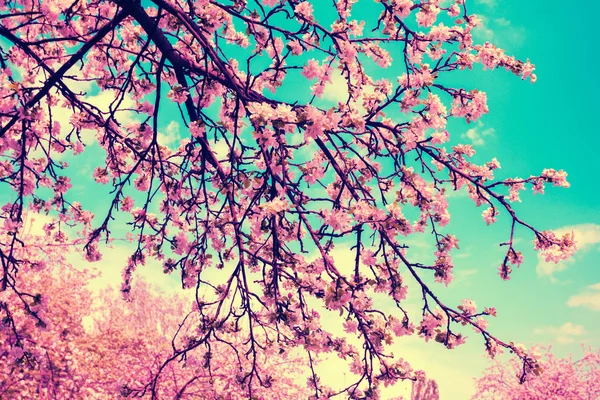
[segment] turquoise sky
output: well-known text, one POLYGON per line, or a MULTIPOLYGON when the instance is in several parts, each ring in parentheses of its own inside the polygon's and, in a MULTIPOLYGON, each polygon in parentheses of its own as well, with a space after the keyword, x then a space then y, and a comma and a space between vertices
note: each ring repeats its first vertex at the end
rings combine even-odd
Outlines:
MULTIPOLYGON (((475 35, 476 41, 490 41, 521 59, 529 58, 536 66, 538 81, 532 85, 502 70, 484 72, 478 64, 474 70, 458 74, 464 88, 476 88, 487 92, 490 113, 474 124, 452 123, 450 133, 454 141, 474 144, 477 151, 474 161, 482 163, 496 156, 502 165, 501 177, 525 177, 541 173, 543 168, 565 169, 569 174, 570 189, 547 187, 545 196, 522 193, 523 203, 514 206, 525 220, 542 229, 569 228, 577 233, 580 251, 574 258, 555 267, 541 264, 532 248, 532 235, 524 230, 518 231, 518 246, 525 256, 525 261, 508 282, 501 281, 496 272, 504 254, 498 243, 507 240, 510 221, 502 213, 494 226, 487 227, 480 216, 483 209, 477 209, 468 197, 458 194, 450 198, 451 223, 447 230, 459 236, 461 248, 454 256, 456 281, 447 289, 440 285, 435 286, 447 304, 453 305, 468 297, 476 301, 478 306, 496 306, 499 318, 490 321, 490 329, 503 340, 526 343, 552 343, 557 355, 580 354, 581 342, 600 347, 600 193, 596 175, 600 133, 596 123, 599 105, 600 81, 597 76, 599 61, 596 22, 600 4, 592 1, 583 1, 571 6, 559 1, 476 0, 468 2, 469 11, 483 17, 484 25, 475 35)), ((429 372, 440 383, 441 400, 457 400, 469 398, 471 379, 477 376, 486 365, 481 339, 470 330, 468 344, 451 352, 433 343, 427 345, 412 339, 400 343, 398 354, 429 372)), ((85 205, 101 216, 107 205, 109 186, 89 186, 90 177, 74 178, 74 192, 85 205)), ((71 162, 83 172, 91 174, 93 167, 101 164, 87 162, 100 154, 98 146, 89 146, 85 163, 71 162)), ((296 98, 299 89, 307 86, 304 80, 289 81, 290 91, 282 97, 296 98)), ((427 257, 431 251, 414 238, 414 254, 427 257)), ((161 124, 163 131, 170 121, 164 120, 161 124)), ((180 130, 178 136, 183 137, 188 134, 180 130)))

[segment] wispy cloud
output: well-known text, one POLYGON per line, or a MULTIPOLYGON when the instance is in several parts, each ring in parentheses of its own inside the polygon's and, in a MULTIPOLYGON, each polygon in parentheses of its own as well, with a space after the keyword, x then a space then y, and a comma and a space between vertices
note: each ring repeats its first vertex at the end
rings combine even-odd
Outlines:
POLYGON ((490 25, 489 19, 483 15, 476 16, 481 20, 481 24, 474 29, 473 34, 477 40, 486 41, 490 41, 494 39, 495 33, 494 29, 490 25))
POLYGON ((582 292, 573 296, 568 299, 567 304, 570 307, 580 307, 588 309, 594 311, 600 311, 600 282, 585 288, 582 292))
POLYGON ((503 17, 493 20, 499 26, 506 27, 511 25, 511 22, 507 19, 503 17))
POLYGON ((480 146, 486 143, 485 142, 484 138, 492 136, 495 132, 495 128, 484 128, 484 125, 480 120, 477 125, 473 128, 469 129, 468 131, 461 135, 462 139, 469 139, 474 146, 480 146))
POLYGON ((221 139, 215 143, 211 141, 209 144, 211 149, 218 159, 221 160, 226 159, 229 153, 230 149, 230 147, 224 139, 221 139))
MULTIPOLYGON (((481 24, 473 30, 473 34, 476 41, 480 42, 489 41, 503 48, 513 51, 525 43, 526 33, 525 27, 520 26, 516 26, 508 19, 504 17, 492 18, 484 14, 479 14, 476 16, 480 19, 481 24)), ((495 1, 489 1, 485 3, 491 7, 495 7, 495 1)), ((496 14, 496 11, 489 14, 496 14)))
POLYGON ((121 99, 121 94, 115 90, 103 90, 96 94, 86 97, 85 101, 100 109, 102 112, 107 113, 112 110, 114 110, 118 105, 118 109, 115 113, 115 119, 125 126, 135 121, 135 113, 129 109, 134 109, 135 102, 130 94, 126 93, 121 99))
POLYGON ((158 142, 162 145, 169 147, 172 147, 172 145, 177 145, 180 138, 180 124, 176 121, 171 121, 167 126, 163 132, 159 130, 158 137, 158 142))
POLYGON ((545 262, 542 256, 538 253, 538 262, 536 270, 538 276, 547 276, 554 280, 553 274, 565 270, 576 261, 576 257, 581 257, 581 254, 593 249, 596 245, 600 244, 600 225, 594 224, 578 224, 580 225, 569 226, 554 230, 557 236, 561 236, 572 231, 574 233, 578 251, 575 256, 557 263, 549 262, 545 262))
MULTIPOLYGON (((460 284, 464 286, 473 286, 473 276, 477 274, 479 270, 474 268, 470 269, 466 269, 456 268, 454 273, 455 277, 453 284, 456 285, 460 284)), ((457 258, 468 258, 471 256, 466 253, 459 253, 457 258)))
POLYGON ((545 326, 538 328, 534 329, 534 333, 540 335, 550 336, 559 343, 565 344, 568 343, 574 343, 583 340, 587 332, 584 326, 575 324, 571 322, 567 322, 559 327, 545 326))

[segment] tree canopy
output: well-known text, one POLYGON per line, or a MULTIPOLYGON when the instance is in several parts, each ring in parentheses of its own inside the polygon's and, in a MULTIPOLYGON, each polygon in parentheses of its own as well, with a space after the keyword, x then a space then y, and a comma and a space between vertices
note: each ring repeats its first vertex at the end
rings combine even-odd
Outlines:
POLYGON ((532 399, 568 399, 579 400, 594 399, 600 397, 600 352, 585 347, 583 358, 574 361, 572 357, 558 358, 553 355, 550 348, 533 348, 529 350, 533 357, 540 360, 532 374, 528 375, 527 379, 521 384, 519 380, 514 378, 522 376, 522 366, 513 360, 503 363, 497 362, 486 370, 484 374, 476 383, 476 392, 472 399, 496 399, 500 398, 509 400, 532 399))
MULTIPOLYGON (((20 342, 4 341, 0 342, 0 398, 20 400, 39 399, 102 399, 124 397, 145 397, 144 386, 155 378, 163 361, 172 355, 172 346, 186 346, 194 333, 194 318, 185 318, 189 303, 175 294, 161 293, 142 279, 133 284, 131 301, 126 303, 118 291, 111 288, 91 290, 86 285, 97 278, 97 272, 78 268, 68 263, 60 254, 65 252, 65 247, 50 245, 42 237, 26 236, 27 247, 35 247, 34 239, 49 261, 43 270, 21 268, 20 273, 23 289, 36 294, 31 306, 35 312, 44 308, 43 326, 34 327, 33 321, 13 312, 15 335, 20 342)), ((249 399, 248 390, 241 382, 234 351, 217 342, 210 350, 191 353, 182 363, 168 363, 154 383, 155 396, 159 398, 201 399, 249 399)), ((260 356, 260 363, 257 367, 261 374, 271 377, 268 387, 258 387, 254 396, 265 399, 305 398, 310 394, 300 383, 302 360, 298 357, 268 353, 260 356)), ((14 292, 3 298, 4 305, 18 310, 21 301, 14 292)), ((229 336, 231 343, 239 343, 241 339, 229 336)))
POLYGON ((454 306, 436 294, 436 285, 453 283, 453 250, 459 247, 459 238, 447 230, 451 193, 464 191, 482 211, 482 223, 491 224, 502 218, 510 222, 497 274, 509 280, 513 267, 523 263, 518 238, 530 238, 546 260, 558 261, 571 256, 576 247, 572 233, 560 236, 531 224, 513 208, 523 190, 543 193, 547 185, 569 187, 564 170, 545 169, 527 178, 494 178, 501 164, 495 159, 475 163, 473 146, 457 143, 448 124, 454 119, 472 123, 488 112, 487 94, 470 85, 461 72, 480 65, 487 69, 504 69, 518 78, 535 82, 534 65, 511 56, 491 43, 475 43, 472 33, 481 21, 469 12, 466 0, 399 0, 314 2, 293 0, 151 0, 5 1, 0 2, 0 169, 2 227, 0 233, 0 292, 19 301, 0 301, 4 331, 14 360, 29 358, 20 318, 45 327, 52 293, 30 293, 28 284, 31 269, 42 275, 45 265, 22 232, 25 211, 50 215, 55 221, 45 224, 48 246, 71 244, 82 249, 88 262, 102 260, 101 244, 123 239, 131 242, 131 255, 123 270, 122 293, 131 300, 135 269, 158 259, 165 274, 178 275, 182 289, 196 290, 195 305, 189 317, 198 323, 185 342, 177 342, 136 395, 161 398, 160 376, 199 350, 209 355, 202 367, 215 370, 215 348, 233 351, 239 381, 252 397, 272 383, 261 364, 266 356, 303 351, 309 375, 308 386, 314 397, 378 398, 380 388, 406 379, 422 380, 425 375, 388 350, 395 337, 417 335, 451 349, 465 342, 464 325, 476 331, 490 357, 507 348, 522 359, 521 380, 537 368, 535 359, 523 348, 488 331, 486 318, 497 314, 493 307, 478 308, 469 298, 454 306), (320 380, 313 362, 329 352, 345 360, 356 379, 342 389, 320 380), (427 232, 433 244, 433 263, 416 259, 406 239, 427 232), (422 307, 414 314, 403 303, 409 289, 421 295, 422 307), (346 244, 352 253, 353 263, 336 263, 331 251, 346 244), (346 336, 325 329, 321 320, 337 314, 346 336), (326 100, 330 83, 343 92, 343 100, 333 104, 326 100), (168 130, 179 125, 184 138, 174 141, 168 130), (91 171, 76 165, 83 158, 93 163, 91 171))

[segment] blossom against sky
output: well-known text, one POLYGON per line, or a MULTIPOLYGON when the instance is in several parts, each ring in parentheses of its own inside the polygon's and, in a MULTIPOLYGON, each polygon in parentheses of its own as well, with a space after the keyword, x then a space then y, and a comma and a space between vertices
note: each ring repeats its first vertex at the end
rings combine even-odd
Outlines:
MULTIPOLYGON (((600 141, 594 119, 598 103, 594 96, 600 89, 593 67, 599 59, 591 44, 593 17, 600 9, 598 4, 590 2, 585 13, 575 7, 565 7, 557 1, 481 1, 470 2, 470 11, 480 15, 484 25, 478 30, 476 39, 481 42, 492 41, 507 52, 535 64, 538 78, 535 84, 524 82, 502 70, 482 71, 480 66, 452 77, 468 82, 467 86, 487 91, 490 113, 474 124, 451 122, 450 131, 453 141, 472 144, 477 151, 476 160, 488 160, 496 156, 502 166, 498 176, 527 177, 546 168, 563 169, 568 172, 569 189, 548 187, 544 196, 522 193, 523 204, 516 204, 517 210, 535 225, 548 229, 570 230, 576 233, 580 251, 575 257, 557 265, 540 260, 527 242, 533 239, 525 232, 519 237, 526 260, 507 282, 498 278, 497 270, 505 252, 497 245, 506 239, 509 221, 499 216, 497 224, 487 227, 481 217, 482 209, 475 208, 465 193, 453 193, 450 198, 451 222, 447 230, 459 236, 460 248, 456 254, 456 279, 448 289, 439 286, 440 294, 450 303, 457 303, 469 296, 479 307, 495 306, 499 317, 489 323, 493 331, 504 339, 527 344, 554 342, 553 348, 559 357, 573 351, 577 356, 582 342, 595 347, 600 346, 600 299, 598 259, 600 255, 600 195, 592 167, 600 141)), ((397 353, 439 382, 441 399, 467 399, 473 391, 472 381, 487 365, 482 341, 473 332, 466 345, 450 351, 434 343, 426 344, 415 338, 396 342, 397 353)), ((115 250, 106 254, 102 265, 112 277, 109 281, 117 281, 128 254, 123 244, 116 244, 115 250)), ((343 99, 346 90, 343 80, 335 77, 325 89, 322 101, 334 104, 343 99)), ((176 121, 166 121, 162 130, 166 140, 174 142, 184 135, 176 121)), ((429 257, 431 250, 426 242, 415 236, 409 244, 417 256, 429 257)), ((147 265, 141 274, 168 287, 158 265, 147 265)), ((343 383, 345 370, 340 362, 339 368, 327 368, 326 378, 343 383)), ((82 201, 94 208, 92 200, 98 198, 97 187, 91 194, 82 189, 82 201)), ((305 81, 288 82, 294 96, 308 86, 305 81)), ((337 251, 336 263, 346 263, 343 251, 337 251)), ((166 279, 175 289, 177 281, 166 279)))
MULTIPOLYGON (((490 113, 482 118, 480 124, 463 128, 464 141, 471 140, 482 159, 496 157, 503 167, 501 171, 508 176, 526 177, 544 168, 563 169, 568 172, 569 190, 549 188, 543 196, 524 195, 518 211, 543 228, 575 231, 579 252, 571 259, 558 264, 544 262, 523 245, 525 261, 508 282, 497 280, 496 269, 503 255, 498 243, 509 228, 499 215, 497 225, 487 227, 476 221, 482 210, 473 208, 468 199, 455 198, 451 203, 452 225, 461 241, 456 280, 445 295, 458 298, 470 297, 480 306, 496 306, 498 319, 490 322, 490 327, 505 338, 526 344, 553 342, 553 350, 559 357, 573 352, 575 360, 582 354, 581 342, 596 348, 600 346, 600 203, 600 193, 594 165, 600 143, 596 121, 600 83, 597 77, 598 45, 591 40, 596 36, 594 16, 600 11, 598 2, 587 1, 573 8, 557 1, 478 0, 470 10, 483 17, 484 25, 479 31, 479 40, 488 40, 520 58, 528 58, 536 65, 537 82, 531 86, 499 71, 473 71, 471 75, 477 87, 487 92, 490 113)), ((433 346, 419 346, 413 364, 424 358, 423 366, 439 384, 441 400, 466 399, 472 392, 471 379, 479 374, 485 363, 478 359, 484 352, 473 333, 466 345, 445 354, 433 346)), ((531 240, 524 234, 520 240, 531 240)))
MULTIPOLYGON (((570 190, 547 188, 546 195, 533 197, 530 193, 522 194, 523 204, 516 209, 535 225, 549 229, 575 231, 581 252, 572 259, 558 265, 548 264, 537 258, 529 243, 524 243, 525 261, 509 282, 500 281, 496 273, 504 253, 498 244, 506 239, 508 221, 499 216, 497 224, 487 227, 481 217, 482 209, 476 209, 463 193, 455 193, 450 198, 451 225, 447 228, 460 239, 460 249, 456 255, 456 280, 448 289, 440 288, 440 295, 450 303, 458 303, 468 296, 480 306, 495 306, 498 311, 498 320, 490 323, 497 336, 523 343, 555 341, 558 354, 577 350, 581 341, 597 347, 600 325, 594 321, 599 310, 598 297, 600 277, 597 267, 599 241, 600 212, 592 166, 599 143, 592 120, 597 104, 598 83, 593 74, 597 59, 589 38, 594 37, 592 18, 599 6, 590 4, 583 13, 580 8, 568 8, 558 3, 543 1, 518 2, 514 0, 502 1, 474 1, 471 10, 481 15, 483 23, 477 41, 491 40, 519 58, 529 58, 537 67, 537 83, 532 85, 502 71, 466 71, 454 77, 488 93, 489 114, 476 123, 468 125, 456 122, 450 125, 453 141, 472 143, 478 152, 476 160, 488 160, 495 156, 503 166, 499 176, 524 177, 539 173, 545 168, 563 169, 569 172, 570 190)), ((398 352, 439 382, 442 399, 465 399, 471 391, 471 381, 485 366, 482 342, 474 334, 466 346, 450 352, 433 343, 426 345, 413 339, 397 343, 398 352)), ((85 180, 72 180, 81 201, 99 215, 106 209, 101 199, 108 198, 108 187, 90 186, 87 182, 91 173, 82 165, 81 171, 88 176, 85 180)), ((118 281, 127 251, 118 251, 127 245, 117 243, 100 264, 108 277, 114 268, 114 282, 118 281)), ((177 142, 179 133, 177 120, 162 123, 163 142, 177 142)), ((426 241, 420 241, 418 235, 408 243, 413 254, 427 257, 431 252, 426 241)), ((147 265, 142 274, 157 280, 166 280, 158 265, 147 265)), ((325 90, 323 101, 335 102, 340 94, 335 80, 325 90)), ((332 368, 329 379, 341 382, 343 372, 332 368)), ((94 94, 98 102, 108 101, 109 93, 94 94)), ((305 79, 290 83, 298 89, 308 86, 305 79)), ((336 263, 345 264, 344 252, 337 252, 336 263)), ((532 238, 522 231, 519 240, 529 242, 532 238)), ((90 157, 97 153, 91 145, 87 151, 90 157)), ((300 91, 291 90, 288 96, 296 96, 300 91)))
MULTIPOLYGON (((489 324, 503 338, 526 344, 554 342, 553 349, 559 357, 573 352, 577 358, 583 342, 594 347, 600 347, 600 269, 600 202, 593 164, 600 141, 594 116, 599 105, 596 96, 600 89, 594 66, 599 61, 591 40, 594 36, 592 16, 600 12, 600 4, 588 2, 585 13, 578 7, 567 7, 557 1, 480 0, 470 3, 470 11, 480 15, 483 23, 475 38, 480 42, 491 41, 511 54, 535 63, 538 80, 534 85, 524 82, 502 70, 482 71, 480 65, 455 77, 470 82, 468 86, 487 92, 490 113, 474 124, 453 123, 450 127, 454 141, 473 144, 480 160, 498 159, 502 166, 498 176, 527 177, 546 168, 563 169, 568 172, 569 189, 549 187, 543 196, 524 193, 517 209, 533 223, 544 228, 575 232, 580 251, 571 259, 558 264, 546 263, 537 257, 528 242, 533 239, 524 231, 520 237, 525 258, 523 265, 507 282, 498 279, 497 270, 504 254, 498 244, 506 239, 509 221, 499 216, 497 224, 487 227, 481 217, 482 209, 477 209, 464 193, 452 194, 450 200, 451 223, 448 229, 459 237, 461 247, 456 254, 456 281, 447 289, 438 287, 442 296, 451 303, 470 297, 479 307, 495 306, 499 316, 489 324)), ((441 399, 467 399, 473 391, 472 381, 487 365, 483 344, 473 332, 466 345, 450 351, 433 343, 426 344, 415 338, 399 341, 395 352, 439 382, 441 399)), ((344 80, 334 77, 324 91, 323 100, 334 104, 345 96, 344 80)), ((426 258, 432 250, 417 237, 409 244, 426 258)), ((340 363, 339 368, 327 368, 329 379, 344 382, 344 368, 340 363)), ((336 253, 336 261, 342 264, 346 262, 343 249, 336 253)), ((291 82, 299 89, 307 86, 305 81, 291 82)), ((163 130, 172 137, 177 135, 175 128, 163 130)))

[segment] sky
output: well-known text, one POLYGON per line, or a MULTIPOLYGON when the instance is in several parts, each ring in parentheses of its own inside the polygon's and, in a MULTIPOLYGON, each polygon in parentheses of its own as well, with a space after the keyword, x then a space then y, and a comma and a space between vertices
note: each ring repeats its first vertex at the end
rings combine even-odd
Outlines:
MULTIPOLYGON (((541 173, 543 168, 565 169, 568 173, 569 189, 547 187, 545 195, 522 194, 523 202, 515 207, 521 216, 538 228, 575 233, 579 251, 573 258, 555 265, 543 262, 533 250, 531 234, 523 230, 517 231, 519 250, 523 251, 525 259, 519 270, 514 271, 510 281, 502 281, 496 273, 504 254, 498 244, 508 238, 509 221, 499 217, 499 222, 489 227, 481 219, 482 209, 476 208, 468 197, 459 193, 450 197, 451 223, 447 230, 460 238, 460 249, 454 254, 456 280, 447 289, 441 285, 434 287, 447 304, 456 304, 465 297, 474 300, 479 307, 497 307, 499 317, 490 320, 490 330, 501 339, 527 344, 550 344, 558 356, 581 355, 581 343, 600 348, 600 191, 598 187, 595 162, 600 144, 600 133, 596 121, 599 105, 600 81, 597 77, 598 45, 592 38, 599 36, 594 28, 600 5, 596 2, 584 1, 570 7, 564 2, 535 0, 475 0, 468 3, 470 12, 479 15, 484 22, 475 35, 475 41, 490 41, 521 59, 529 58, 535 65, 538 79, 535 84, 525 82, 503 70, 485 71, 478 64, 474 70, 456 75, 466 86, 487 92, 490 113, 473 124, 452 123, 450 133, 456 141, 473 144, 477 152, 475 161, 485 162, 495 156, 503 166, 499 176, 524 177, 541 173)), ((474 380, 488 365, 482 340, 471 331, 466 344, 454 350, 447 350, 435 343, 412 338, 395 343, 394 351, 439 383, 441 400, 468 399, 472 393, 474 380)), ((117 283, 129 250, 124 244, 116 244, 105 256, 99 267, 106 272, 100 285, 117 283)), ((75 179, 74 191, 79 194, 81 202, 100 215, 108 196, 108 187, 91 187, 75 179)), ((160 273, 160 266, 150 264, 140 271, 141 275, 172 291, 176 284, 160 273)), ((174 143, 185 134, 176 120, 162 123, 162 140, 174 143)), ((323 101, 337 102, 344 97, 344 89, 340 79, 327 87, 323 101)), ((426 257, 432 250, 416 236, 411 243, 415 255, 426 257)), ((336 368, 327 368, 327 378, 339 382, 345 378, 342 366, 332 361, 336 368)), ((348 255, 342 248, 335 255, 336 262, 345 263, 348 255)), ((105 102, 109 93, 93 93, 99 103, 105 102)), ((91 174, 93 165, 81 165, 81 172, 91 174)), ((93 157, 100 150, 91 148, 85 152, 93 157)), ((306 82, 296 81, 290 85, 306 86, 306 82)), ((398 394, 409 393, 405 384, 398 394)), ((409 295, 408 302, 417 300, 409 295)))

